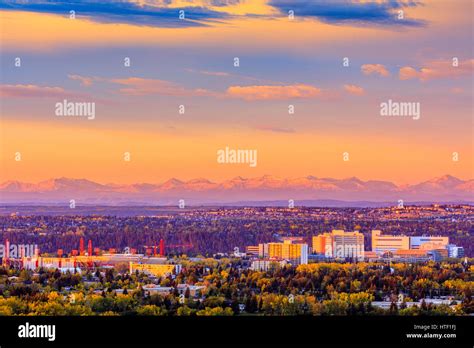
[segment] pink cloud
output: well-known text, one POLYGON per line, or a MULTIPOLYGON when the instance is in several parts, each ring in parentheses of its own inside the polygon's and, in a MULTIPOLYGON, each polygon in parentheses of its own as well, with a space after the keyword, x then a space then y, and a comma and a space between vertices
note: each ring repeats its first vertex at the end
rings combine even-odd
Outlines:
POLYGON ((297 98, 306 99, 321 97, 321 89, 313 86, 301 84, 296 85, 276 86, 264 85, 242 86, 232 86, 227 89, 227 96, 231 97, 240 98, 247 100, 281 100, 297 98))
POLYGON ((472 75, 474 71, 474 59, 459 61, 458 66, 453 66, 453 60, 440 60, 427 63, 425 67, 423 67, 419 70, 409 66, 402 67, 399 71, 399 76, 400 80, 418 79, 421 81, 427 81, 435 79, 456 78, 472 75))
POLYGON ((256 129, 259 130, 272 132, 279 133, 293 133, 296 131, 293 129, 289 128, 285 128, 270 126, 257 126, 256 129))
POLYGON ((77 80, 80 81, 81 85, 86 86, 90 86, 92 85, 94 80, 96 80, 96 78, 92 77, 86 77, 78 75, 68 75, 69 78, 73 80, 77 80))
POLYGON ((357 95, 360 96, 365 94, 365 90, 361 87, 356 85, 346 84, 345 83, 344 88, 349 94, 357 95))
POLYGON ((361 70, 364 74, 368 75, 377 74, 381 76, 386 77, 390 76, 390 73, 383 64, 365 64, 361 66, 361 70))
POLYGON ((67 91, 60 87, 53 87, 33 85, 22 85, 0 85, 0 96, 4 97, 23 98, 37 97, 42 98, 48 98, 67 97, 76 96, 77 94, 67 91))
POLYGON ((226 72, 215 71, 199 70, 190 69, 186 69, 186 71, 194 73, 202 74, 203 75, 214 76, 223 77, 227 77, 231 76, 231 74, 226 72))
POLYGON ((463 94, 464 92, 464 90, 463 89, 458 87, 455 87, 451 89, 451 93, 456 94, 463 94))
POLYGON ((148 79, 133 77, 123 79, 113 79, 109 82, 125 86, 127 87, 119 90, 122 94, 138 96, 149 95, 185 96, 209 96, 216 95, 212 92, 204 89, 188 89, 173 83, 167 81, 155 79, 148 79))

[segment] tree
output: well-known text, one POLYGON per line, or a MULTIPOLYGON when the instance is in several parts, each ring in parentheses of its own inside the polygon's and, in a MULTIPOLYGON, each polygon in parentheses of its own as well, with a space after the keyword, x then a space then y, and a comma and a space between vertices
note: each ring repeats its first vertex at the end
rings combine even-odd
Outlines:
POLYGON ((229 307, 225 308, 225 309, 221 307, 215 307, 213 308, 207 307, 203 310, 197 311, 196 315, 199 316, 232 316, 233 312, 231 308, 229 307))
POLYGON ((142 306, 137 309, 137 315, 154 316, 159 316, 166 315, 166 310, 164 310, 160 307, 153 305, 144 305, 146 306, 142 306))
POLYGON ((194 311, 192 309, 185 305, 186 306, 182 306, 177 309, 177 315, 180 316, 188 316, 192 315, 194 311))
POLYGON ((246 305, 246 312, 250 313, 254 313, 258 311, 258 303, 257 298, 253 293, 252 296, 248 297, 247 296, 246 305))

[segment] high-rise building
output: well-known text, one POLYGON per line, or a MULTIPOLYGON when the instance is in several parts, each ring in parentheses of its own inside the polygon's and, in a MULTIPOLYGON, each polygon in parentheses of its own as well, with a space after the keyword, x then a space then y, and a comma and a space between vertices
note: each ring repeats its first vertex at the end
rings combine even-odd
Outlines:
POLYGON ((312 239, 312 249, 313 253, 322 254, 326 253, 325 252, 325 246, 326 244, 325 239, 325 235, 321 234, 322 235, 313 236, 312 239))
POLYGON ((271 259, 287 260, 293 264, 308 264, 308 245, 300 243, 293 243, 290 241, 286 241, 283 243, 271 243, 259 244, 259 257, 267 257, 271 259))
MULTIPOLYGON (((350 232, 346 232, 342 230, 333 230, 331 234, 332 244, 332 249, 333 257, 340 258, 359 257, 363 257, 364 251, 364 235, 358 231, 350 232)), ((325 245, 328 245, 327 241, 325 245)))
POLYGON ((358 231, 350 232, 346 232, 342 230, 334 230, 330 233, 325 233, 321 235, 313 237, 313 251, 317 253, 324 253, 324 256, 338 258, 362 258, 364 255, 364 235, 358 231))
POLYGON ((372 230, 372 250, 378 254, 382 254, 386 252, 394 252, 397 250, 406 250, 410 249, 410 237, 401 235, 382 235, 382 232, 379 230, 372 230))

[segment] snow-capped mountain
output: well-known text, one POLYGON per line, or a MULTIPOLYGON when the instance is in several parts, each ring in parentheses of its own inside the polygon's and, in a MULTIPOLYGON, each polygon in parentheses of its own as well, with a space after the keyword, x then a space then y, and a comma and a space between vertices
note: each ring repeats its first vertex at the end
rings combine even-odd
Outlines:
POLYGON ((251 178, 237 177, 217 183, 201 178, 185 181, 173 178, 159 184, 141 183, 128 185, 102 184, 83 179, 60 178, 43 181, 35 184, 16 181, 8 181, 0 184, 0 203, 36 204, 58 203, 75 199, 86 204, 125 204, 130 202, 148 204, 172 204, 179 199, 184 199, 193 204, 226 203, 248 201, 293 200, 332 200, 386 202, 402 200, 406 202, 413 201, 440 202, 474 202, 474 180, 463 180, 447 175, 412 185, 398 186, 391 182, 374 180, 364 181, 354 177, 344 179, 320 178, 313 176, 294 178, 282 178, 266 175, 261 177, 251 178))

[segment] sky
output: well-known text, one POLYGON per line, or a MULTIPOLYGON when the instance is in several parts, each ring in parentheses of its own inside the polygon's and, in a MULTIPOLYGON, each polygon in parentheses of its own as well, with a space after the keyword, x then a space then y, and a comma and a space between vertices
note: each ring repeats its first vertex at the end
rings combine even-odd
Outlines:
POLYGON ((343 178, 356 176, 364 180, 387 180, 399 184, 415 183, 448 174, 467 180, 473 178, 473 70, 473 1, 415 0, 360 1, 352 0, 193 0, 87 1, 0 1, 0 98, 0 182, 11 180, 35 182, 58 177, 83 178, 102 183, 159 183, 173 177, 185 180, 202 177, 219 182, 236 176, 251 177, 270 175, 286 178, 308 176, 343 178), (218 163, 216 153, 224 148, 257 150, 259 163, 253 167, 246 163, 218 163), (56 104, 65 101, 95 103, 95 118, 56 116, 56 104), (381 116, 381 104, 389 101, 420 104, 420 117, 381 116))

